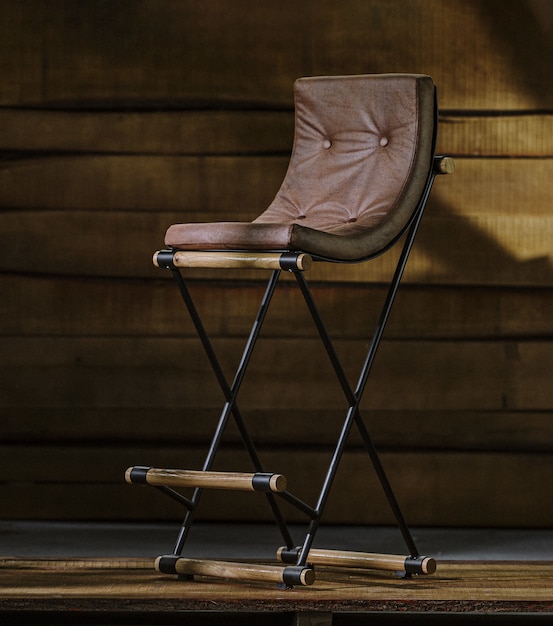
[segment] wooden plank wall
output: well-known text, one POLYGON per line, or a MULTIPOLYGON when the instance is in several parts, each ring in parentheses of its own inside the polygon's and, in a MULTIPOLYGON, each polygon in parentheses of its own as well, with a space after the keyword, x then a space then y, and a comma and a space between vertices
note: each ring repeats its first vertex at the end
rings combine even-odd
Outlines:
MULTIPOLYGON (((151 266, 151 254, 162 245, 165 228, 174 221, 250 219, 269 203, 285 172, 293 134, 292 83, 303 75, 403 72, 429 73, 438 85, 441 112, 439 150, 456 157, 457 173, 438 180, 362 407, 409 522, 427 525, 543 526, 553 523, 549 483, 553 474, 552 316, 553 150, 552 10, 547 0, 302 0, 261 1, 79 0, 4 0, 0 6, 0 285, 0 446, 0 517, 40 519, 177 519, 182 512, 155 492, 124 485, 123 473, 128 464, 198 467, 222 401, 169 276, 151 266)), ((267 468, 289 474, 289 487, 308 498, 316 491, 344 406, 298 296, 286 282, 278 296, 240 401, 259 443, 267 468)), ((323 312, 354 377, 394 258, 393 253, 370 264, 350 268, 318 267, 310 273, 323 312)), ((193 290, 228 372, 234 365, 262 288, 257 274, 225 282, 219 273, 196 275, 193 290)), ((391 518, 355 436, 329 505, 326 522, 389 523, 391 518)), ((264 501, 223 496, 204 500, 203 519, 268 519, 264 501)), ((249 468, 231 430, 219 466, 231 470, 249 468)))

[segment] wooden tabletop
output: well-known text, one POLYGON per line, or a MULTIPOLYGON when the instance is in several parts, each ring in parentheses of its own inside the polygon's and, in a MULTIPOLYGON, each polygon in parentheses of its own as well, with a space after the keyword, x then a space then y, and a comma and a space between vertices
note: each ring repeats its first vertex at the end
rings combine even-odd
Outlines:
POLYGON ((512 612, 553 613, 553 562, 439 562, 437 572, 433 575, 401 579, 393 573, 334 570, 318 567, 316 580, 313 586, 281 590, 269 584, 228 582, 214 579, 181 580, 155 572, 152 559, 26 559, 0 558, 0 610, 91 610, 160 611, 324 611, 385 611, 512 612))

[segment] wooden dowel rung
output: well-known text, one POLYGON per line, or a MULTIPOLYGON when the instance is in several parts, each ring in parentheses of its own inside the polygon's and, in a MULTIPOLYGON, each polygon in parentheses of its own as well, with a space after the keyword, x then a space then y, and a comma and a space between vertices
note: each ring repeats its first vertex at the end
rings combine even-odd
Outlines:
MULTIPOLYGON (((308 557, 308 562, 317 565, 325 565, 329 566, 397 571, 402 571, 415 574, 433 574, 436 570, 436 561, 430 557, 418 557, 414 558, 398 555, 319 549, 310 549, 308 557)), ((289 562, 284 558, 285 548, 280 548, 277 552, 277 558, 289 562)))
POLYGON ((436 156, 434 162, 434 172, 437 174, 452 174, 455 170, 455 162, 452 157, 444 156, 436 156))
POLYGON ((156 570, 162 573, 189 576, 200 576, 266 582, 273 582, 277 584, 309 586, 313 584, 315 577, 313 569, 307 567, 268 565, 186 558, 171 556, 162 556, 157 558, 155 564, 156 570))
POLYGON ((126 469, 125 477, 126 481, 133 484, 146 484, 154 486, 183 487, 232 490, 250 491, 281 492, 285 490, 287 485, 286 477, 282 474, 264 473, 246 473, 205 471, 174 469, 165 469, 137 466, 126 469))
MULTIPOLYGON (((306 253, 294 254, 275 252, 196 251, 183 251, 179 250, 172 253, 171 263, 178 268, 235 269, 259 269, 272 270, 293 268, 304 272, 312 267, 312 257, 306 253)), ((161 255, 167 251, 157 251, 153 257, 153 264, 159 267, 166 267, 165 262, 161 262, 161 255)))

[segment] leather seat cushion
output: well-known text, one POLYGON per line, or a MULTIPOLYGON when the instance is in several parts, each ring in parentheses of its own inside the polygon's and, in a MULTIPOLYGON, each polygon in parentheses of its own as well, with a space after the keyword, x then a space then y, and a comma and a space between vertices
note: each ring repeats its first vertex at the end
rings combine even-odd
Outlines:
POLYGON ((179 249, 299 250, 330 259, 351 261, 364 259, 379 253, 404 231, 422 193, 431 167, 435 118, 434 84, 428 76, 390 74, 382 75, 301 78, 295 82, 295 140, 289 167, 283 183, 271 205, 253 222, 233 222, 174 224, 166 233, 165 245, 179 249))

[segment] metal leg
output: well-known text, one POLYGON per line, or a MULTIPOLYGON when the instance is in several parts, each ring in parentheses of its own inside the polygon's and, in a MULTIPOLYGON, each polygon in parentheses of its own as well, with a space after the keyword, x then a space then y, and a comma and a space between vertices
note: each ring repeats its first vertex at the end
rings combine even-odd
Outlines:
MULTIPOLYGON (((311 521, 302 547, 298 556, 297 565, 304 565, 307 561, 323 511, 353 424, 356 423, 372 463, 408 549, 413 558, 418 557, 418 551, 375 447, 360 414, 359 407, 390 312, 423 214, 422 207, 409 228, 398 263, 391 282, 386 299, 359 377, 355 391, 352 390, 303 274, 294 272, 296 278, 328 356, 348 402, 349 408, 324 481, 315 510, 316 514, 311 521)), ((421 207, 424 206, 432 185, 432 175, 427 183, 421 207)))
MULTIPOLYGON (((230 415, 232 414, 238 427, 243 442, 255 468, 256 472, 264 471, 253 442, 237 405, 236 400, 271 300, 280 276, 280 270, 274 270, 271 275, 263 298, 246 344, 232 384, 230 387, 187 287, 178 269, 171 268, 172 273, 213 370, 225 397, 226 401, 202 469, 206 471, 211 468, 220 445, 230 415)), ((192 505, 186 515, 177 539, 173 553, 177 555, 181 554, 187 536, 194 519, 196 511, 203 489, 195 488, 191 500, 192 505)), ((268 502, 283 539, 288 547, 295 545, 273 494, 267 493, 268 502)))
MULTIPOLYGON (((366 449, 411 555, 405 562, 405 571, 424 569, 420 563, 417 549, 374 445, 360 413, 360 404, 389 315, 421 220, 424 207, 434 180, 434 175, 430 175, 417 211, 410 225, 394 275, 355 388, 351 387, 304 277, 296 265, 287 269, 293 272, 349 406, 348 410, 315 506, 311 507, 286 491, 277 494, 311 518, 302 546, 296 549, 285 520, 279 508, 273 493, 267 493, 268 502, 286 545, 282 550, 287 558, 295 558, 295 566, 301 569, 306 566, 316 533, 353 425, 357 425, 366 449)), ((171 269, 172 273, 225 399, 225 403, 201 471, 209 472, 212 467, 230 417, 233 417, 256 472, 264 472, 254 444, 237 405, 237 398, 259 335, 280 276, 281 269, 273 269, 232 382, 228 383, 187 287, 178 268, 164 257, 164 266, 171 269)), ((172 558, 178 558, 182 551, 204 489, 196 486, 190 501, 171 489, 163 488, 162 491, 185 506, 188 510, 177 538, 172 558)), ((427 565, 431 560, 425 558, 426 570, 432 569, 427 565)), ((331 555, 331 561, 336 562, 337 556, 331 555)), ((321 560, 330 558, 326 555, 320 555, 321 560)), ((398 557, 393 558, 394 567, 398 557)), ((172 255, 167 250, 164 255, 172 255)), ((388 558, 387 567, 392 562, 388 558)))

